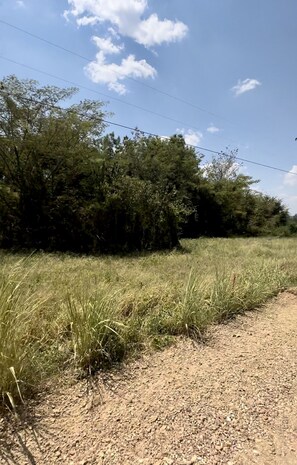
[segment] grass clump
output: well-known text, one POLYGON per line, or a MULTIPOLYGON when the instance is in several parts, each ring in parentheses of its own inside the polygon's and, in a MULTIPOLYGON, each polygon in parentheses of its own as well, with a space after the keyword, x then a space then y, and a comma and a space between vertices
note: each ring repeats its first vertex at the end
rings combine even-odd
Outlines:
POLYGON ((90 373, 107 366, 147 347, 161 348, 172 342, 177 335, 185 335, 194 338, 201 338, 209 325, 228 319, 239 313, 256 307, 286 287, 296 285, 297 279, 295 252, 297 239, 262 239, 207 239, 183 241, 184 254, 177 251, 129 257, 83 257, 49 254, 36 254, 27 258, 0 252, 2 267, 0 271, 0 399, 11 407, 20 403, 35 392, 49 375, 60 372, 65 366, 74 368, 81 373, 90 373))
POLYGON ((126 349, 126 337, 127 327, 118 319, 118 315, 115 309, 115 303, 113 298, 101 293, 95 297, 89 298, 85 298, 80 301, 69 296, 66 305, 66 317, 69 323, 71 347, 74 359, 77 365, 84 370, 93 371, 112 362, 119 361, 123 359, 126 349))
MULTIPOLYGON (((27 281, 28 275, 21 277, 21 263, 9 272, 2 271, 0 275, 0 392, 2 400, 12 408, 17 404, 23 401, 23 396, 30 395, 48 370, 45 353, 50 352, 50 343, 43 338, 44 326, 38 331, 39 318, 48 299, 31 289, 27 281)), ((42 321, 41 326, 46 322, 42 321)))

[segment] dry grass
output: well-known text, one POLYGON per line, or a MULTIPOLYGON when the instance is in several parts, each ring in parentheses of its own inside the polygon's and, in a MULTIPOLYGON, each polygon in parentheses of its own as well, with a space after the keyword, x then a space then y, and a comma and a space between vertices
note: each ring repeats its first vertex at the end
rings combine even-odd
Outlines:
POLYGON ((150 346, 162 347, 176 335, 201 336, 209 324, 218 322, 262 303, 282 289, 297 284, 297 271, 295 255, 296 239, 202 239, 182 242, 185 250, 128 257, 82 257, 39 253, 28 257, 1 252, 0 293, 0 394, 4 402, 10 406, 21 402, 26 396, 31 395, 44 379, 70 365, 86 372, 91 372, 107 364, 122 360, 127 355, 150 346))

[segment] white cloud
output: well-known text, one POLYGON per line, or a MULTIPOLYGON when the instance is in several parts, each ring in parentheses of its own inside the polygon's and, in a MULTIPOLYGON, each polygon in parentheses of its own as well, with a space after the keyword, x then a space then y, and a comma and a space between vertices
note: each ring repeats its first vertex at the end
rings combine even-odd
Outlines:
POLYGON ((288 196, 283 196, 283 198, 282 199, 286 206, 288 207, 290 214, 294 215, 297 214, 297 195, 286 195, 288 196))
POLYGON ((106 22, 110 23, 115 30, 123 36, 130 37, 140 44, 150 47, 164 43, 175 42, 184 38, 188 31, 188 27, 180 21, 173 21, 168 19, 160 20, 156 14, 152 14, 147 19, 143 17, 148 8, 148 4, 147 0, 67 0, 71 8, 63 14, 68 18, 71 13, 76 19, 78 25, 92 25, 97 22, 102 23, 106 22))
MULTIPOLYGON (((95 25, 98 21, 98 18, 95 16, 87 16, 89 17, 84 17, 77 19, 77 24, 80 26, 86 26, 90 25, 91 26, 95 25)), ((70 11, 65 11, 64 14, 64 18, 65 16, 68 21, 69 19, 69 15, 70 11)))
POLYGON ((124 24, 130 23, 142 16, 148 6, 146 0, 68 0, 68 4, 70 5, 70 12, 76 17, 90 16, 91 15, 97 17, 100 22, 108 21, 118 26, 123 27, 124 24))
POLYGON ((202 140, 203 139, 203 135, 202 132, 198 131, 194 131, 191 129, 185 131, 185 129, 177 129, 177 133, 182 134, 184 137, 186 144, 195 146, 199 144, 202 140))
POLYGON ((219 128, 215 126, 211 123, 211 125, 207 128, 207 132, 212 133, 210 134, 214 134, 220 131, 220 129, 219 128))
POLYGON ((92 39, 99 49, 104 55, 111 54, 117 54, 121 52, 124 48, 124 44, 118 45, 114 44, 111 40, 110 38, 102 38, 97 36, 93 36, 92 39))
POLYGON ((297 165, 293 165, 293 166, 290 171, 290 173, 285 174, 284 179, 284 185, 291 187, 296 187, 297 185, 297 165))
POLYGON ((16 5, 20 8, 24 8, 25 6, 25 4, 23 0, 17 0, 16 3, 16 5))
POLYGON ((178 41, 182 39, 186 36, 188 30, 187 26, 183 23, 178 21, 174 22, 168 19, 160 20, 156 14, 152 14, 148 19, 140 21, 136 29, 132 31, 131 37, 133 37, 138 43, 148 47, 156 45, 160 45, 165 42, 173 42, 178 41))
POLYGON ((96 60, 88 64, 85 68, 87 74, 93 82, 108 84, 108 88, 115 91, 123 96, 127 91, 126 86, 121 81, 127 77, 142 78, 154 78, 157 73, 155 69, 144 60, 137 61, 134 55, 130 55, 122 60, 120 65, 113 63, 108 64, 105 60, 105 55, 103 51, 99 51, 96 56, 96 60))
POLYGON ((109 32, 111 36, 115 37, 116 39, 120 39, 120 36, 114 28, 110 27, 108 28, 108 32, 109 32))
POLYGON ((237 84, 231 90, 234 92, 235 96, 238 96, 249 91, 253 90, 257 87, 261 85, 261 82, 255 79, 246 79, 244 80, 239 80, 237 84))
POLYGON ((113 55, 121 53, 124 49, 124 45, 114 43, 124 37, 128 37, 147 48, 180 40, 187 34, 188 28, 185 24, 177 20, 173 21, 168 19, 160 20, 157 14, 146 15, 148 8, 148 0, 68 0, 69 9, 63 12, 67 22, 72 15, 79 26, 93 26, 97 24, 105 25, 109 37, 104 38, 95 36, 91 38, 100 51, 96 54, 96 59, 85 67, 86 74, 95 83, 107 84, 109 89, 121 94, 125 94, 127 90, 123 82, 126 77, 143 78, 154 78, 158 72, 145 59, 137 60, 133 54, 122 59, 121 63, 107 63, 106 55, 113 55))
POLYGON ((296 193, 297 181, 297 165, 293 165, 289 173, 286 173, 282 178, 282 184, 278 188, 277 193, 276 191, 276 196, 282 200, 289 210, 290 214, 297 214, 297 197, 296 193))
POLYGON ((279 189, 277 193, 276 192, 276 197, 282 200, 284 204, 289 210, 290 214, 297 214, 297 200, 296 189, 294 188, 293 192, 291 189, 292 186, 286 187, 283 182, 283 185, 279 187, 279 189))

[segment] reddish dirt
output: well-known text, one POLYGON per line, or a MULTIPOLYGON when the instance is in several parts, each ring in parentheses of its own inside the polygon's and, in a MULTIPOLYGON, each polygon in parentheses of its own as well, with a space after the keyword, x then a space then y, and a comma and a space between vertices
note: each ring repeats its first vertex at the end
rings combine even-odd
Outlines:
POLYGON ((291 293, 284 293, 259 311, 252 312, 229 323, 210 329, 210 336, 205 344, 195 344, 189 340, 180 340, 175 346, 133 362, 118 373, 111 373, 98 377, 91 387, 84 382, 53 388, 34 409, 34 422, 18 430, 10 425, 0 438, 0 464, 37 465, 63 464, 68 465, 197 465, 201 464, 214 465, 297 465, 297 297, 291 293))

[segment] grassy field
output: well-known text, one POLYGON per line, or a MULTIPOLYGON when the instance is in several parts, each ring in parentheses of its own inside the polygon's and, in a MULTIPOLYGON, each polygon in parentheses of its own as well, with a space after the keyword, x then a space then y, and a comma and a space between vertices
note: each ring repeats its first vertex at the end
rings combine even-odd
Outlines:
POLYGON ((128 257, 80 257, 68 255, 38 253, 28 256, 0 252, 1 263, 0 278, 0 400, 10 406, 21 403, 35 392, 48 377, 72 368, 82 373, 89 373, 149 348, 160 348, 171 342, 175 335, 184 335, 200 338, 209 325, 223 320, 235 314, 255 307, 285 288, 297 284, 296 239, 264 239, 212 239, 186 240, 182 242, 183 250, 128 257))

